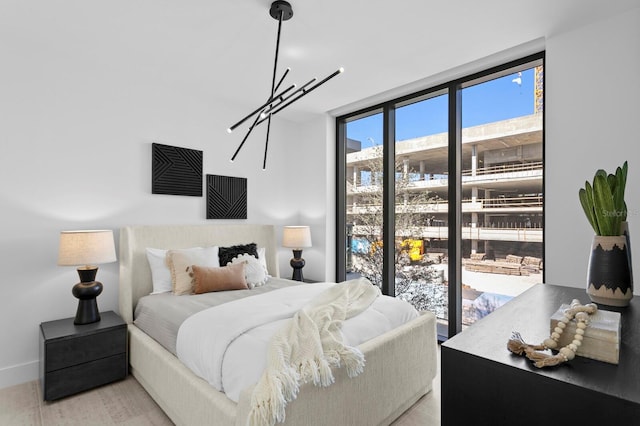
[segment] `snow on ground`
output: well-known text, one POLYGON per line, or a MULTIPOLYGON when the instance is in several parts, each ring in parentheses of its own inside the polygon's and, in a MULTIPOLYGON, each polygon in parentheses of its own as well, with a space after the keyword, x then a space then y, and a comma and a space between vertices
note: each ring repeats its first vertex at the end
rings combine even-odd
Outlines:
MULTIPOLYGON (((535 274, 531 274, 527 276, 519 276, 468 271, 463 266, 462 271, 462 284, 470 287, 480 292, 485 292, 510 296, 517 296, 534 285, 542 282, 542 273, 535 274)), ((434 269, 443 270, 445 279, 447 279, 448 271, 448 265, 444 264, 434 265, 434 269)))
POLYGON ((462 283, 471 287, 478 291, 511 296, 516 296, 522 293, 534 285, 542 282, 542 274, 532 274, 528 276, 517 276, 501 274, 496 274, 468 271, 463 268, 462 273, 462 283))

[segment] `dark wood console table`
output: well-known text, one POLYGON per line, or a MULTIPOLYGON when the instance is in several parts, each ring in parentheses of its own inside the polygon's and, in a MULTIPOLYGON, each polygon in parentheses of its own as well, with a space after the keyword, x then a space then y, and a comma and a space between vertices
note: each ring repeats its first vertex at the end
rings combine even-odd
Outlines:
POLYGON ((512 331, 519 331, 526 342, 539 343, 549 335, 549 319, 562 303, 568 303, 575 298, 584 303, 590 302, 586 292, 581 289, 541 284, 533 287, 441 345, 442 425, 565 425, 640 425, 640 297, 635 296, 628 308, 599 308, 621 312, 622 324, 619 365, 615 365, 579 357, 557 367, 538 369, 528 359, 510 353, 506 346, 512 331))

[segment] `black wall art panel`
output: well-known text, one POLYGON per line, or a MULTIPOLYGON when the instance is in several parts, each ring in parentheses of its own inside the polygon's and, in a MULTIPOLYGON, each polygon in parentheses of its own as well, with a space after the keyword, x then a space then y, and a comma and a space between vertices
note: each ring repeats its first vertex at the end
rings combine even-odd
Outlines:
POLYGON ((247 219, 247 179, 245 178, 214 175, 207 175, 207 219, 247 219))
POLYGON ((203 156, 203 151, 154 143, 152 145, 152 194, 163 194, 193 196, 202 196, 203 156))

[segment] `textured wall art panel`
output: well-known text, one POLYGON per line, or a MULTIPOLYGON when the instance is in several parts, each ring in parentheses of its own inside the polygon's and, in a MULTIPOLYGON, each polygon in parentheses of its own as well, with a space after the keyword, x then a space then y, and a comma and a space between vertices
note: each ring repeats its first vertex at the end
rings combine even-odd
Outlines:
POLYGON ((207 219, 247 219, 247 179, 245 178, 214 175, 207 175, 207 219))
POLYGON ((162 194, 196 196, 202 196, 203 156, 203 151, 154 143, 152 145, 152 194, 162 194))

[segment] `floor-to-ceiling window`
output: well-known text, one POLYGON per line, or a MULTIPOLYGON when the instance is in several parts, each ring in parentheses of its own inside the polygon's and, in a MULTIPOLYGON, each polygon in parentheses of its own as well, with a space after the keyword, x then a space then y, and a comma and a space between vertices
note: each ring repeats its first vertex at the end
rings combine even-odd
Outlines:
POLYGON ((535 284, 542 283, 543 183, 543 171, 542 66, 540 60, 467 81, 461 91, 462 143, 462 222, 461 226, 463 267, 461 276, 462 290, 462 320, 464 325, 469 325, 535 284))
POLYGON ((365 276, 375 284, 382 287, 383 278, 382 263, 384 250, 383 243, 383 189, 384 185, 383 154, 383 113, 375 110, 346 123, 346 179, 342 182, 345 193, 345 211, 348 221, 344 230, 347 236, 346 250, 344 253, 348 277, 365 276))
POLYGON ((543 54, 538 54, 445 84, 337 118, 337 280, 364 275, 387 293, 406 300, 421 310, 430 310, 438 316, 440 336, 451 335, 502 305, 514 296, 543 280, 543 54))
POLYGON ((410 302, 419 310, 428 310, 434 312, 442 324, 448 320, 448 289, 446 285, 448 245, 447 195, 448 181, 448 96, 445 90, 430 93, 426 96, 415 98, 396 104, 395 117, 395 163, 396 169, 395 186, 395 292, 396 296, 410 302))

